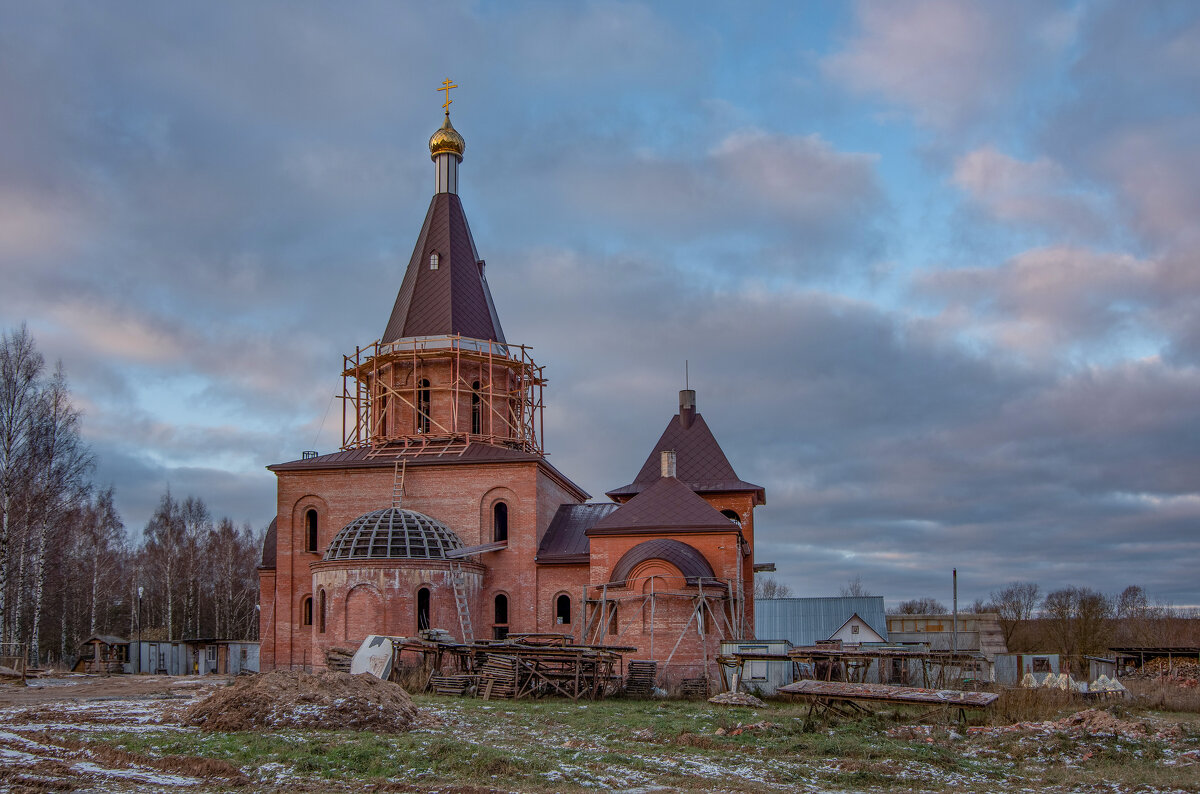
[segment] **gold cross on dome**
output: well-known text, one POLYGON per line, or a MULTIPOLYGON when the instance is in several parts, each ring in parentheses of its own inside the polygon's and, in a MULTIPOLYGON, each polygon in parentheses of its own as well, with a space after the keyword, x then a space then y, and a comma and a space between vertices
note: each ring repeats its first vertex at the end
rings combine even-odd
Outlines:
POLYGON ((448 109, 453 100, 451 100, 449 94, 450 90, 458 87, 457 85, 452 83, 451 79, 446 79, 443 83, 441 88, 435 90, 440 91, 444 91, 446 100, 442 107, 448 116, 448 109))

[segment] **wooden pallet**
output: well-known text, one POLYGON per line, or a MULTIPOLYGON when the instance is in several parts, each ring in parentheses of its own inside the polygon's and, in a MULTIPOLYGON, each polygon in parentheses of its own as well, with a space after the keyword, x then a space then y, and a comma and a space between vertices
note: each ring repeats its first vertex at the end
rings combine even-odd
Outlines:
POLYGON ((632 697, 650 697, 656 684, 657 672, 657 661, 629 661, 625 686, 626 694, 632 697))
POLYGON ((709 695, 709 683, 707 678, 699 677, 701 678, 689 678, 681 680, 680 692, 681 696, 694 698, 699 697, 707 698, 709 695))
POLYGON ((479 694, 485 701, 495 697, 511 699, 516 696, 518 681, 518 660, 514 657, 495 654, 487 654, 484 663, 479 669, 479 694))
POLYGON ((476 676, 464 674, 456 675, 433 675, 430 680, 430 686, 435 693, 441 695, 463 695, 476 681, 476 676))

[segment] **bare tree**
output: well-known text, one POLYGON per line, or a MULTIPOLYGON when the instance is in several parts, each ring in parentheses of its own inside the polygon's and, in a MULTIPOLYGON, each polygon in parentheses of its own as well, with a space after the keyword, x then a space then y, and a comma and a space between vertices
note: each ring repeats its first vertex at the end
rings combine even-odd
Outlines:
POLYGON ((11 608, 10 586, 15 560, 13 539, 13 510, 16 494, 20 486, 18 473, 26 467, 38 393, 38 381, 44 366, 44 361, 26 327, 22 326, 14 331, 0 335, 0 642, 10 642, 16 622, 11 608))
POLYGON ((853 579, 849 580, 846 585, 841 588, 840 593, 841 597, 867 597, 873 595, 867 589, 863 583, 860 576, 856 575, 853 579))
POLYGON ((925 597, 902 602, 897 606, 897 614, 918 615, 936 615, 947 614, 947 610, 944 604, 931 597, 925 597))
POLYGON ((1026 582, 1012 582, 1006 587, 990 594, 993 609, 998 614, 1006 645, 1010 646, 1015 632, 1020 622, 1032 619, 1039 603, 1040 588, 1036 583, 1026 582))
POLYGON ((34 489, 37 496, 40 516, 34 529, 31 564, 33 584, 30 655, 36 661, 41 659, 40 632, 45 582, 45 558, 52 525, 57 525, 65 514, 85 498, 90 487, 88 476, 92 467, 92 456, 80 438, 78 426, 79 414, 72 404, 61 362, 59 362, 53 374, 41 393, 33 433, 34 489))
POLYGON ((774 577, 770 576, 755 576, 754 598, 759 599, 782 598, 792 597, 793 592, 790 586, 779 581, 774 577))
POLYGON ((1060 654, 1071 659, 1073 664, 1081 664, 1083 655, 1103 653, 1107 648, 1110 632, 1110 619, 1113 613, 1112 602, 1107 596, 1089 588, 1069 587, 1048 594, 1043 604, 1043 610, 1050 625, 1051 632, 1060 654))

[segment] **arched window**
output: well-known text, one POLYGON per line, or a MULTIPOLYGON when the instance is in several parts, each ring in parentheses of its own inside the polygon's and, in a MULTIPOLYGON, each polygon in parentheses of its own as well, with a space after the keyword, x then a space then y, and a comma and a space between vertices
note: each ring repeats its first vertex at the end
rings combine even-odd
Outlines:
POLYGON ((417 627, 418 631, 430 629, 430 590, 424 587, 418 590, 417 597, 417 627))
POLYGON ((322 589, 319 593, 319 618, 318 629, 319 633, 325 633, 326 629, 326 592, 322 589))
POLYGON ((497 594, 494 601, 494 615, 493 638, 499 640, 503 639, 507 636, 509 619, 508 612, 508 597, 504 594, 497 594))
POLYGON ((418 401, 417 430, 418 433, 428 433, 430 429, 430 383, 428 379, 420 379, 418 386, 417 403, 418 401))
POLYGON ((494 505, 493 512, 493 542, 507 541, 508 537, 508 505, 504 502, 498 502, 494 505))
POLYGON ((302 602, 302 625, 307 626, 311 626, 313 623, 313 600, 311 596, 306 596, 302 602))
POLYGON ((720 511, 723 515, 738 526, 742 525, 740 517, 738 513, 730 509, 720 511))
POLYGON ((561 594, 556 599, 555 603, 556 623, 562 625, 571 625, 571 601, 569 596, 565 594, 561 594))
POLYGON ((474 381, 471 385, 471 433, 477 435, 482 434, 482 406, 479 381, 474 381))
POLYGON ((318 551, 318 512, 314 509, 310 508, 305 513, 305 549, 310 552, 314 552, 318 551))
POLYGON ((389 434, 389 395, 385 393, 381 395, 379 406, 379 431, 381 435, 386 436, 389 434))

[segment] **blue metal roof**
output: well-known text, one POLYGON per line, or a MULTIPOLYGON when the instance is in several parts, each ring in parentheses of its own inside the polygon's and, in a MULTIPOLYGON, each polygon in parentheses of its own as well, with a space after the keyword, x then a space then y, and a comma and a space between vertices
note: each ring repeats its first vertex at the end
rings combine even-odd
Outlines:
POLYGON ((855 614, 886 640, 887 630, 883 596, 839 597, 755 599, 755 632, 758 637, 785 638, 795 646, 809 646, 819 641, 828 639, 855 614))

